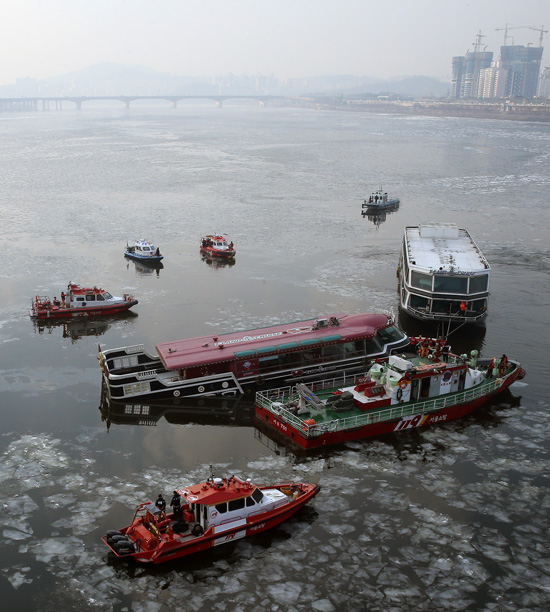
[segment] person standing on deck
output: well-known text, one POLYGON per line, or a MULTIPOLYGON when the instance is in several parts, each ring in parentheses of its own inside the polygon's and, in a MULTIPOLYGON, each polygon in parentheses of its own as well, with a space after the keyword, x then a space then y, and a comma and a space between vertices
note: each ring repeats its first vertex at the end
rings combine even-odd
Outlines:
POLYGON ((157 499, 155 503, 156 507, 163 512, 165 512, 166 506, 166 502, 163 497, 162 494, 159 494, 157 499))

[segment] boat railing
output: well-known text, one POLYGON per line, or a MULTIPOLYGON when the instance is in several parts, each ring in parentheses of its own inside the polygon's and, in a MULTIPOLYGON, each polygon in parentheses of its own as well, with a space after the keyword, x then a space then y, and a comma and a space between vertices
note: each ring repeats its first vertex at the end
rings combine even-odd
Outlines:
POLYGON ((409 305, 407 307, 407 311, 422 317, 424 319, 442 320, 451 321, 477 321, 482 320, 486 317, 487 313, 486 311, 480 312, 476 314, 464 314, 460 313, 452 314, 431 312, 425 307, 416 308, 409 305))
MULTIPOLYGON (((378 410, 369 411, 361 414, 309 425, 284 407, 284 403, 296 398, 295 394, 290 393, 291 388, 273 390, 282 392, 277 395, 257 393, 256 403, 268 410, 303 433, 306 438, 315 437, 327 432, 343 431, 357 427, 388 421, 415 415, 422 415, 477 399, 501 387, 503 379, 497 378, 458 393, 442 396, 421 402, 415 402, 411 404, 401 404, 378 410)), ((310 416, 315 417, 314 410, 310 416)))

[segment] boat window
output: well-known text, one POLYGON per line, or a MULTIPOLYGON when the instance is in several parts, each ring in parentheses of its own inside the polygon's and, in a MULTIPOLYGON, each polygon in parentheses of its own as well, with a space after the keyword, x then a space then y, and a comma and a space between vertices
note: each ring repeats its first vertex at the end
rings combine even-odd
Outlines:
POLYGON ((300 352, 294 352, 290 353, 283 353, 279 355, 279 362, 282 368, 287 368, 296 367, 300 365, 301 361, 300 352))
POLYGON ((331 361, 343 358, 344 354, 344 349, 342 345, 331 345, 322 347, 323 361, 331 361))
POLYGON ((258 503, 262 500, 263 496, 263 494, 261 490, 257 488, 256 488, 252 494, 252 498, 258 503))
POLYGON ((215 507, 217 511, 221 514, 225 513, 227 510, 227 503, 224 502, 224 503, 217 504, 215 507))
POLYGON ((246 505, 247 507, 254 506, 256 502, 254 500, 252 497, 247 497, 246 500, 246 505))
POLYGON ((104 301, 104 298, 102 294, 97 294, 96 298, 98 302, 99 301, 104 301))
POLYGON ((76 299, 76 301, 83 302, 85 301, 85 298, 82 296, 77 296, 76 299))
POLYGON ((320 362, 321 358, 321 352, 320 348, 315 348, 317 349, 304 350, 299 353, 301 357, 301 363, 305 366, 315 364, 320 362))
POLYGON ((345 357, 350 357, 364 354, 364 341, 362 340, 352 342, 348 342, 343 344, 345 357))
POLYGON ((434 288, 435 292, 457 293, 466 294, 468 287, 468 277, 452 276, 435 276, 435 284, 434 288))
POLYGON ((261 358, 258 361, 259 368, 261 372, 263 372, 278 369, 279 367, 279 356, 277 355, 261 358))
POLYGON ((245 500, 244 498, 240 498, 238 499, 229 501, 228 504, 228 509, 229 511, 233 511, 241 509, 245 507, 245 500))
POLYGON ((108 292, 104 292, 103 295, 106 301, 107 300, 112 299, 113 296, 109 293, 108 292))
POLYGON ((379 342, 376 337, 372 337, 374 338, 369 338, 365 340, 366 348, 366 354, 370 355, 378 353, 382 351, 382 348, 379 342))
POLYGON ((475 300, 470 304, 472 304, 471 309, 475 311, 477 313, 479 313, 486 309, 487 305, 487 304, 485 299, 481 299, 479 300, 475 300))
POLYGON ((396 327, 392 326, 379 330, 377 333, 378 338, 385 344, 398 341, 398 340, 402 339, 403 335, 396 327))
POLYGON ((470 277, 470 284, 469 293, 475 293, 487 291, 488 287, 488 283, 489 277, 488 275, 480 275, 478 276, 474 276, 470 277))
POLYGON ((417 288, 429 291, 432 291, 432 276, 418 272, 414 270, 411 273, 411 285, 417 288))
POLYGON ((249 357, 255 355, 255 350, 244 350, 242 351, 236 351, 235 354, 236 357, 249 357))
POLYGON ((95 301, 96 296, 94 295, 96 294, 87 294, 86 297, 86 301, 95 301))
POLYGON ((410 301, 410 306, 413 308, 424 308, 428 309, 429 307, 429 300, 426 298, 415 294, 411 294, 410 301))
POLYGON ((432 308, 434 313, 441 313, 445 314, 456 313, 460 311, 460 303, 451 301, 441 300, 433 300, 433 304, 432 308))

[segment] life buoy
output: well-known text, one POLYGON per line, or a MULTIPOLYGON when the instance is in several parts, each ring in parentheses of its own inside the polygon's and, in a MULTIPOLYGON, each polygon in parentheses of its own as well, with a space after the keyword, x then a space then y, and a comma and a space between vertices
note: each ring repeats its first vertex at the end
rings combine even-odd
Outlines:
POLYGON ((403 379, 398 382, 398 387, 400 387, 400 389, 404 389, 408 386, 409 382, 406 380, 403 379))

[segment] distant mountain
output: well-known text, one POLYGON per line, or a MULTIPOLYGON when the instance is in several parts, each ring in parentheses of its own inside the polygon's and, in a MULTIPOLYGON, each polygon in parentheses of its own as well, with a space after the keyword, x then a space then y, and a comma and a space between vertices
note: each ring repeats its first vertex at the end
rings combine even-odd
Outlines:
POLYGON ((400 97, 422 98, 427 97, 448 97, 449 83, 434 78, 425 76, 405 76, 386 80, 365 76, 337 75, 339 76, 319 76, 308 78, 307 83, 309 91, 328 95, 343 95, 347 98, 360 97, 369 94, 373 96, 382 95, 396 95, 400 97))
POLYGON ((302 95, 312 94, 332 96, 339 95, 352 98, 359 95, 395 95, 403 97, 446 97, 448 90, 448 83, 424 76, 409 76, 386 80, 376 79, 368 76, 328 75, 289 79, 282 81, 271 75, 223 75, 201 78, 173 75, 142 66, 110 63, 100 63, 75 72, 40 80, 28 78, 18 79, 14 85, 0 85, 0 97, 79 96, 159 95, 194 95, 215 94, 238 95, 302 95))

